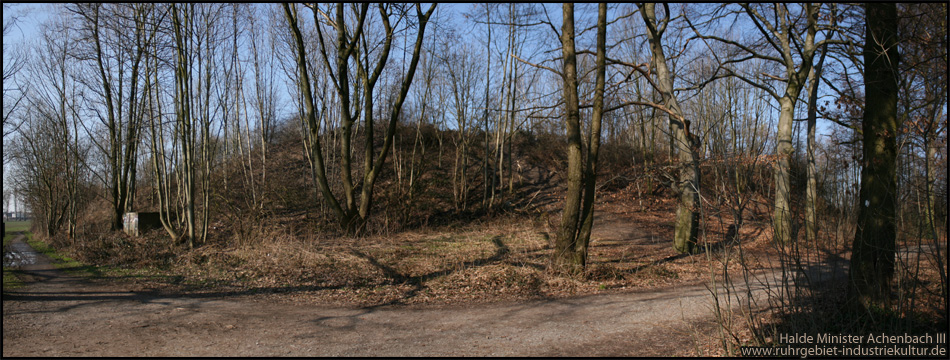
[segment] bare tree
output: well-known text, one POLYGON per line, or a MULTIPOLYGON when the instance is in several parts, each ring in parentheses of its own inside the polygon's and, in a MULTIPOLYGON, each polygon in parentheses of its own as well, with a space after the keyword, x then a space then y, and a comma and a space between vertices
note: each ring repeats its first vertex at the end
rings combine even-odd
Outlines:
POLYGON ((34 60, 27 67, 31 82, 35 84, 28 93, 26 121, 14 151, 20 175, 17 181, 31 208, 39 219, 44 236, 51 237, 58 233, 61 226, 66 225, 66 235, 72 240, 77 230, 77 217, 83 204, 83 186, 85 163, 85 151, 79 140, 78 126, 82 95, 79 84, 75 80, 75 65, 69 54, 70 35, 68 17, 57 13, 45 26, 44 38, 34 60))
POLYGON ((373 204, 373 188, 392 145, 401 109, 413 79, 419 59, 426 26, 429 18, 435 9, 435 4, 423 13, 420 4, 415 6, 418 30, 408 70, 402 81, 398 94, 391 108, 381 150, 377 156, 374 144, 374 88, 387 63, 394 35, 394 29, 390 21, 390 5, 376 6, 384 29, 383 47, 371 71, 368 50, 359 46, 364 39, 364 23, 369 6, 365 4, 358 10, 358 20, 352 35, 346 27, 344 4, 337 4, 334 21, 316 6, 311 7, 321 49, 319 54, 324 63, 340 100, 340 117, 342 142, 340 152, 344 202, 340 202, 330 189, 323 152, 319 139, 320 131, 307 61, 307 54, 300 28, 295 6, 284 5, 285 16, 293 36, 297 55, 298 85, 303 99, 307 126, 310 133, 312 166, 317 184, 325 200, 336 215, 342 228, 350 234, 363 232, 373 204), (352 177, 351 142, 353 127, 361 112, 364 123, 364 158, 362 182, 359 198, 352 177), (330 62, 330 54, 324 43, 322 23, 327 23, 336 30, 335 73, 330 62), (350 78, 350 57, 356 61, 359 85, 351 84, 350 78), (364 103, 354 115, 351 103, 357 101, 361 95, 364 103))
MULTIPOLYGON (((3 25, 3 34, 4 38, 3 49, 3 138, 5 142, 8 136, 16 132, 19 128, 20 123, 16 121, 17 117, 15 115, 20 107, 25 97, 25 92, 16 77, 24 67, 26 63, 26 54, 21 47, 13 47, 8 44, 6 37, 12 33, 13 29, 17 26, 18 18, 12 15, 8 21, 5 17, 3 25)), ((11 4, 3 4, 5 12, 12 11, 11 4)), ((7 164, 9 152, 4 152, 3 159, 3 163, 7 164)))
POLYGON ((122 216, 124 212, 132 209, 134 203, 138 150, 144 108, 140 100, 142 75, 141 68, 145 50, 153 39, 155 32, 145 32, 145 20, 155 8, 153 4, 76 4, 68 7, 79 19, 81 32, 76 56, 82 60, 92 62, 96 69, 97 78, 87 80, 87 85, 93 94, 97 95, 106 108, 96 113, 107 130, 106 139, 95 142, 96 146, 107 158, 108 177, 104 180, 110 188, 113 211, 112 227, 119 230, 122 226, 122 216))
POLYGON ((586 166, 583 159, 580 120, 580 112, 575 41, 574 10, 573 4, 566 2, 563 6, 563 23, 561 31, 561 38, 563 62, 563 92, 568 140, 568 188, 554 250, 554 263, 565 270, 576 271, 585 266, 593 221, 597 162, 600 143, 600 130, 604 109, 604 95, 606 64, 606 43, 607 9, 605 3, 599 4, 597 27, 596 64, 596 81, 592 117, 587 142, 587 157, 586 166))
MULTIPOLYGON (((268 145, 272 140, 277 114, 277 96, 275 66, 274 44, 272 40, 263 38, 262 26, 254 16, 248 16, 248 26, 253 64, 254 82, 253 110, 258 120, 256 133, 258 137, 260 158, 260 178, 258 182, 260 189, 254 193, 259 193, 255 199, 258 208, 262 210, 267 198, 266 185, 268 181, 268 171, 267 163, 268 145)), ((248 157, 250 157, 251 135, 250 137, 251 125, 248 120, 252 112, 245 110, 245 137, 248 150, 248 157)), ((253 190, 253 176, 250 181, 253 190)), ((249 158, 248 165, 252 164, 249 158)))
MULTIPOLYGON (((739 4, 737 10, 730 10, 727 6, 719 10, 737 18, 745 17, 757 31, 758 39, 755 43, 744 43, 718 36, 701 34, 697 28, 690 23, 698 38, 717 41, 733 48, 733 55, 727 59, 719 59, 721 70, 769 93, 780 104, 780 109, 774 167, 775 194, 773 218, 776 242, 787 243, 792 240, 792 215, 790 211, 791 188, 790 157, 793 151, 792 140, 794 111, 801 92, 805 87, 817 49, 829 43, 840 43, 841 41, 829 38, 816 41, 816 33, 824 27, 820 26, 818 17, 820 5, 807 3, 800 6, 796 4, 739 4), (775 75, 764 72, 757 74, 745 74, 735 71, 730 64, 748 60, 754 58, 764 60, 775 65, 782 75, 775 75), (774 82, 785 88, 780 90, 770 82, 774 82)), ((727 18, 723 13, 714 18, 727 18)))
MULTIPOLYGON (((207 169, 208 164, 207 107, 207 96, 202 102, 202 76, 210 77, 209 73, 202 74, 201 65, 201 44, 208 42, 201 30, 210 31, 199 22, 207 17, 200 14, 195 4, 186 4, 180 7, 176 4, 171 4, 171 12, 174 35, 175 65, 175 116, 177 127, 177 135, 181 151, 180 178, 183 190, 185 230, 183 240, 191 248, 202 243, 207 230, 207 213, 199 215, 197 211, 198 197, 197 187, 199 183, 198 174, 202 165, 207 169), (193 83, 196 74, 199 81, 197 88, 193 83)), ((200 183, 205 191, 205 208, 207 208, 207 182, 200 183)), ((205 83, 204 87, 211 86, 205 83)))
POLYGON ((673 248, 682 253, 692 253, 697 250, 696 243, 699 221, 699 199, 700 179, 699 164, 697 151, 699 146, 698 137, 690 131, 691 122, 685 118, 676 99, 673 95, 673 82, 663 48, 662 37, 669 23, 670 13, 668 5, 666 5, 666 18, 658 22, 655 12, 655 4, 647 3, 640 6, 640 12, 646 26, 655 68, 657 89, 661 95, 665 106, 670 110, 670 119, 674 132, 673 138, 678 151, 680 164, 678 191, 680 199, 676 213, 674 239, 673 248))
POLYGON ((452 113, 456 129, 456 134, 454 138, 456 153, 453 170, 453 186, 454 202, 456 210, 466 210, 469 201, 468 197, 471 187, 468 169, 470 164, 471 134, 473 125, 470 120, 474 115, 477 98, 477 85, 479 69, 479 61, 469 47, 462 45, 457 33, 452 32, 444 36, 438 53, 448 79, 447 80, 451 95, 452 113))
MULTIPOLYGON (((166 150, 166 140, 163 117, 164 112, 162 103, 161 84, 159 80, 160 65, 158 53, 158 42, 152 44, 150 51, 152 55, 146 58, 145 65, 145 91, 146 115, 148 122, 152 167, 154 182, 153 186, 157 196, 159 217, 163 228, 173 241, 177 242, 180 238, 182 233, 178 229, 176 218, 177 211, 174 205, 177 203, 172 195, 173 190, 171 186, 172 181, 168 164, 168 156, 166 150)), ((157 27, 158 21, 151 23, 157 27)))
POLYGON ((817 239, 818 229, 818 220, 817 209, 818 195, 816 155, 817 148, 816 137, 818 102, 818 90, 822 69, 827 53, 827 46, 823 46, 821 52, 822 52, 817 63, 810 72, 808 77, 807 125, 806 173, 805 206, 805 232, 807 241, 812 242, 817 239))
MULTIPOLYGON (((937 153, 941 144, 946 144, 947 121, 946 107, 947 101, 947 42, 938 35, 947 33, 946 22, 938 20, 947 17, 947 4, 926 3, 922 4, 898 4, 898 32, 901 39, 901 51, 898 111, 910 135, 908 140, 914 142, 910 146, 919 149, 912 157, 919 158, 923 164, 911 162, 909 169, 899 171, 905 174, 923 171, 922 176, 917 177, 916 186, 907 186, 923 194, 923 204, 918 204, 918 216, 924 237, 931 237, 935 244, 939 243, 939 228, 947 222, 938 215, 946 210, 939 208, 938 198, 947 198, 938 183, 938 178, 945 178, 946 174, 939 174, 937 153)), ((933 258, 937 266, 938 273, 946 284, 945 256, 938 244, 933 249, 933 258)), ((943 286, 944 293, 948 287, 943 286)))
MULTIPOLYGON (((491 161, 490 152, 490 139, 489 122, 491 78, 492 56, 491 58, 492 27, 487 25, 486 52, 485 83, 484 106, 482 119, 483 123, 484 145, 485 158, 482 164, 483 181, 484 187, 482 202, 482 207, 487 209, 491 208, 494 196, 494 173, 490 168, 491 161)), ((492 21, 492 9, 495 4, 485 3, 486 18, 489 23, 492 21)))

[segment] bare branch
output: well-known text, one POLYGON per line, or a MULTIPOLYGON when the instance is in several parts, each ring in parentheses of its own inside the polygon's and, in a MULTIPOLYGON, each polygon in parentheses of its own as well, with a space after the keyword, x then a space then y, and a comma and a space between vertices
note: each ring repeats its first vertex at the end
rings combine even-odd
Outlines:
POLYGON ((527 65, 541 69, 547 70, 557 74, 560 76, 563 76, 561 72, 549 67, 537 64, 532 63, 525 60, 513 53, 509 54, 514 58, 527 65))

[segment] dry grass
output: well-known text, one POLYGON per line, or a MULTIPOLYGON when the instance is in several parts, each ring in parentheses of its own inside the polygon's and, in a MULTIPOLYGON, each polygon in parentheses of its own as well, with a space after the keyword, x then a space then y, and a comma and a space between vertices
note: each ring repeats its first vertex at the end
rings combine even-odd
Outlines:
MULTIPOLYGON (((592 239, 587 270, 581 275, 570 276, 547 271, 553 244, 551 219, 557 219, 557 213, 497 216, 459 226, 426 227, 394 234, 353 238, 302 232, 281 224, 244 224, 238 229, 220 231, 203 246, 190 251, 173 245, 160 230, 133 239, 121 233, 104 232, 97 239, 76 244, 62 243, 68 252, 87 263, 112 267, 112 277, 131 278, 134 287, 164 291, 182 291, 226 295, 272 294, 273 299, 350 306, 369 306, 387 304, 439 304, 525 300, 655 288, 700 283, 709 277, 710 257, 678 255, 671 247, 672 225, 667 223, 674 204, 670 199, 650 196, 647 200, 651 205, 632 212, 619 198, 605 201, 600 209, 592 239)), ((725 230, 711 227, 706 232, 709 246, 720 246, 725 230)), ((750 224, 741 234, 761 237, 761 231, 750 224)), ((747 246, 758 247, 760 239, 747 246)))

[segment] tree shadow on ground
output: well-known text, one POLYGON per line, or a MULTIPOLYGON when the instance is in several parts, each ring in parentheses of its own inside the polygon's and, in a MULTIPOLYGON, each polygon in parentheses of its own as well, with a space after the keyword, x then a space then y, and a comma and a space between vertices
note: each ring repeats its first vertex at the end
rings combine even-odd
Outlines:
MULTIPOLYGON (((757 325, 753 330, 753 336, 760 342, 775 345, 787 345, 780 340, 780 335, 805 334, 816 338, 821 334, 865 336, 862 344, 845 345, 853 351, 860 345, 868 352, 874 347, 888 347, 880 343, 867 343, 867 334, 883 334, 888 336, 909 334, 915 336, 945 332, 948 325, 946 315, 942 318, 924 315, 927 311, 919 306, 900 309, 897 305, 902 299, 896 284, 892 300, 892 308, 855 306, 847 300, 848 278, 850 260, 845 254, 822 251, 812 262, 790 257, 782 259, 783 276, 774 284, 770 284, 769 307, 757 312, 755 316, 761 319, 772 318, 768 323, 753 321, 757 325)), ((910 344, 930 351, 936 344, 910 344)), ((815 342, 808 344, 794 344, 793 347, 815 347, 815 342)), ((933 311, 946 313, 946 307, 933 311)), ((941 345, 946 348, 946 343, 941 345)))
MULTIPOLYGON (((6 290, 2 293, 3 300, 20 301, 78 302, 70 305, 65 305, 52 311, 63 311, 104 302, 127 301, 136 301, 142 303, 163 302, 163 299, 177 298, 182 299, 206 299, 236 297, 251 295, 311 292, 375 286, 370 284, 362 285, 342 284, 329 286, 319 285, 283 285, 242 288, 237 280, 224 280, 217 282, 208 291, 207 284, 185 284, 185 276, 177 275, 166 276, 160 275, 109 275, 88 266, 38 270, 12 270, 17 274, 28 279, 28 283, 49 282, 62 282, 67 290, 45 291, 30 287, 6 290), (156 286, 143 290, 116 290, 114 283, 126 283, 131 280, 145 280, 154 282, 156 286), (93 278, 68 275, 77 272, 95 273, 93 278), (104 284, 106 288, 97 287, 104 284)), ((410 289, 397 299, 370 306, 374 307, 401 304, 414 297, 424 288, 426 282, 469 268, 504 262, 511 250, 502 240, 502 234, 490 239, 496 249, 492 255, 482 258, 466 261, 459 266, 414 276, 408 276, 381 262, 372 256, 355 249, 351 253, 365 260, 385 274, 394 285, 409 285, 410 289)))
POLYGON ((509 247, 501 241, 501 235, 497 235, 491 239, 495 247, 495 252, 491 256, 464 262, 459 266, 453 268, 440 270, 421 275, 411 276, 407 276, 387 265, 380 262, 376 258, 355 249, 351 249, 351 253, 367 261, 372 265, 380 270, 396 284, 401 284, 410 285, 411 289, 401 297, 382 305, 393 305, 403 303, 407 300, 417 295, 424 287, 425 282, 449 275, 462 269, 482 266, 498 262, 506 258, 510 251, 509 247))
MULTIPOLYGON (((635 274, 647 269, 678 260, 706 253, 714 253, 719 252, 736 245, 740 242, 739 238, 728 234, 724 239, 714 243, 709 243, 702 245, 698 245, 695 253, 681 253, 673 255, 631 268, 621 271, 624 273, 631 274, 635 274)), ((748 238, 756 238, 762 231, 762 229, 755 229, 756 232, 748 236, 748 238)), ((604 261, 601 263, 620 263, 625 259, 615 259, 613 260, 604 261)))

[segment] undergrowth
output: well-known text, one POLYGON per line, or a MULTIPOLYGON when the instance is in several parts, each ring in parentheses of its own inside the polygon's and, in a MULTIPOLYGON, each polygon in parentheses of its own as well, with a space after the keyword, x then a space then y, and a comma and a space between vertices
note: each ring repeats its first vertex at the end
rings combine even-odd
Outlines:
MULTIPOLYGON (((767 261, 775 263, 781 271, 779 276, 774 278, 753 275, 745 266, 753 258, 747 257, 738 259, 743 270, 734 273, 737 278, 715 299, 714 312, 719 328, 719 341, 724 355, 738 356, 741 346, 785 346, 780 335, 805 334, 816 337, 820 334, 851 334, 865 336, 869 334, 916 335, 946 333, 947 325, 946 283, 940 280, 939 267, 946 262, 936 261, 933 251, 903 251, 898 254, 898 264, 891 291, 891 301, 889 305, 856 306, 847 300, 849 252, 848 244, 827 239, 819 244, 779 247, 767 261), (745 288, 765 288, 766 297, 753 298, 745 297, 745 288)), ((913 240, 898 244, 905 248, 913 248, 913 240)), ((717 266, 726 266, 727 260, 720 259, 717 266)), ((732 250, 741 253, 741 245, 732 250)))
POLYGON ((548 298, 700 283, 708 266, 705 259, 678 255, 664 239, 671 239, 672 227, 653 222, 673 210, 674 203, 658 197, 633 213, 623 206, 624 198, 637 195, 633 184, 606 196, 612 203, 603 206, 601 228, 595 229, 586 272, 574 275, 549 272, 548 263, 553 246, 552 213, 509 213, 502 216, 488 216, 476 221, 424 227, 397 233, 354 237, 303 231, 287 224, 250 222, 214 233, 204 245, 191 250, 173 243, 162 230, 154 230, 137 237, 110 231, 91 232, 83 241, 72 241, 60 235, 47 242, 69 256, 100 271, 99 278, 132 282, 132 288, 201 292, 229 295, 277 294, 282 299, 341 305, 367 306, 386 304, 485 302, 548 298))

